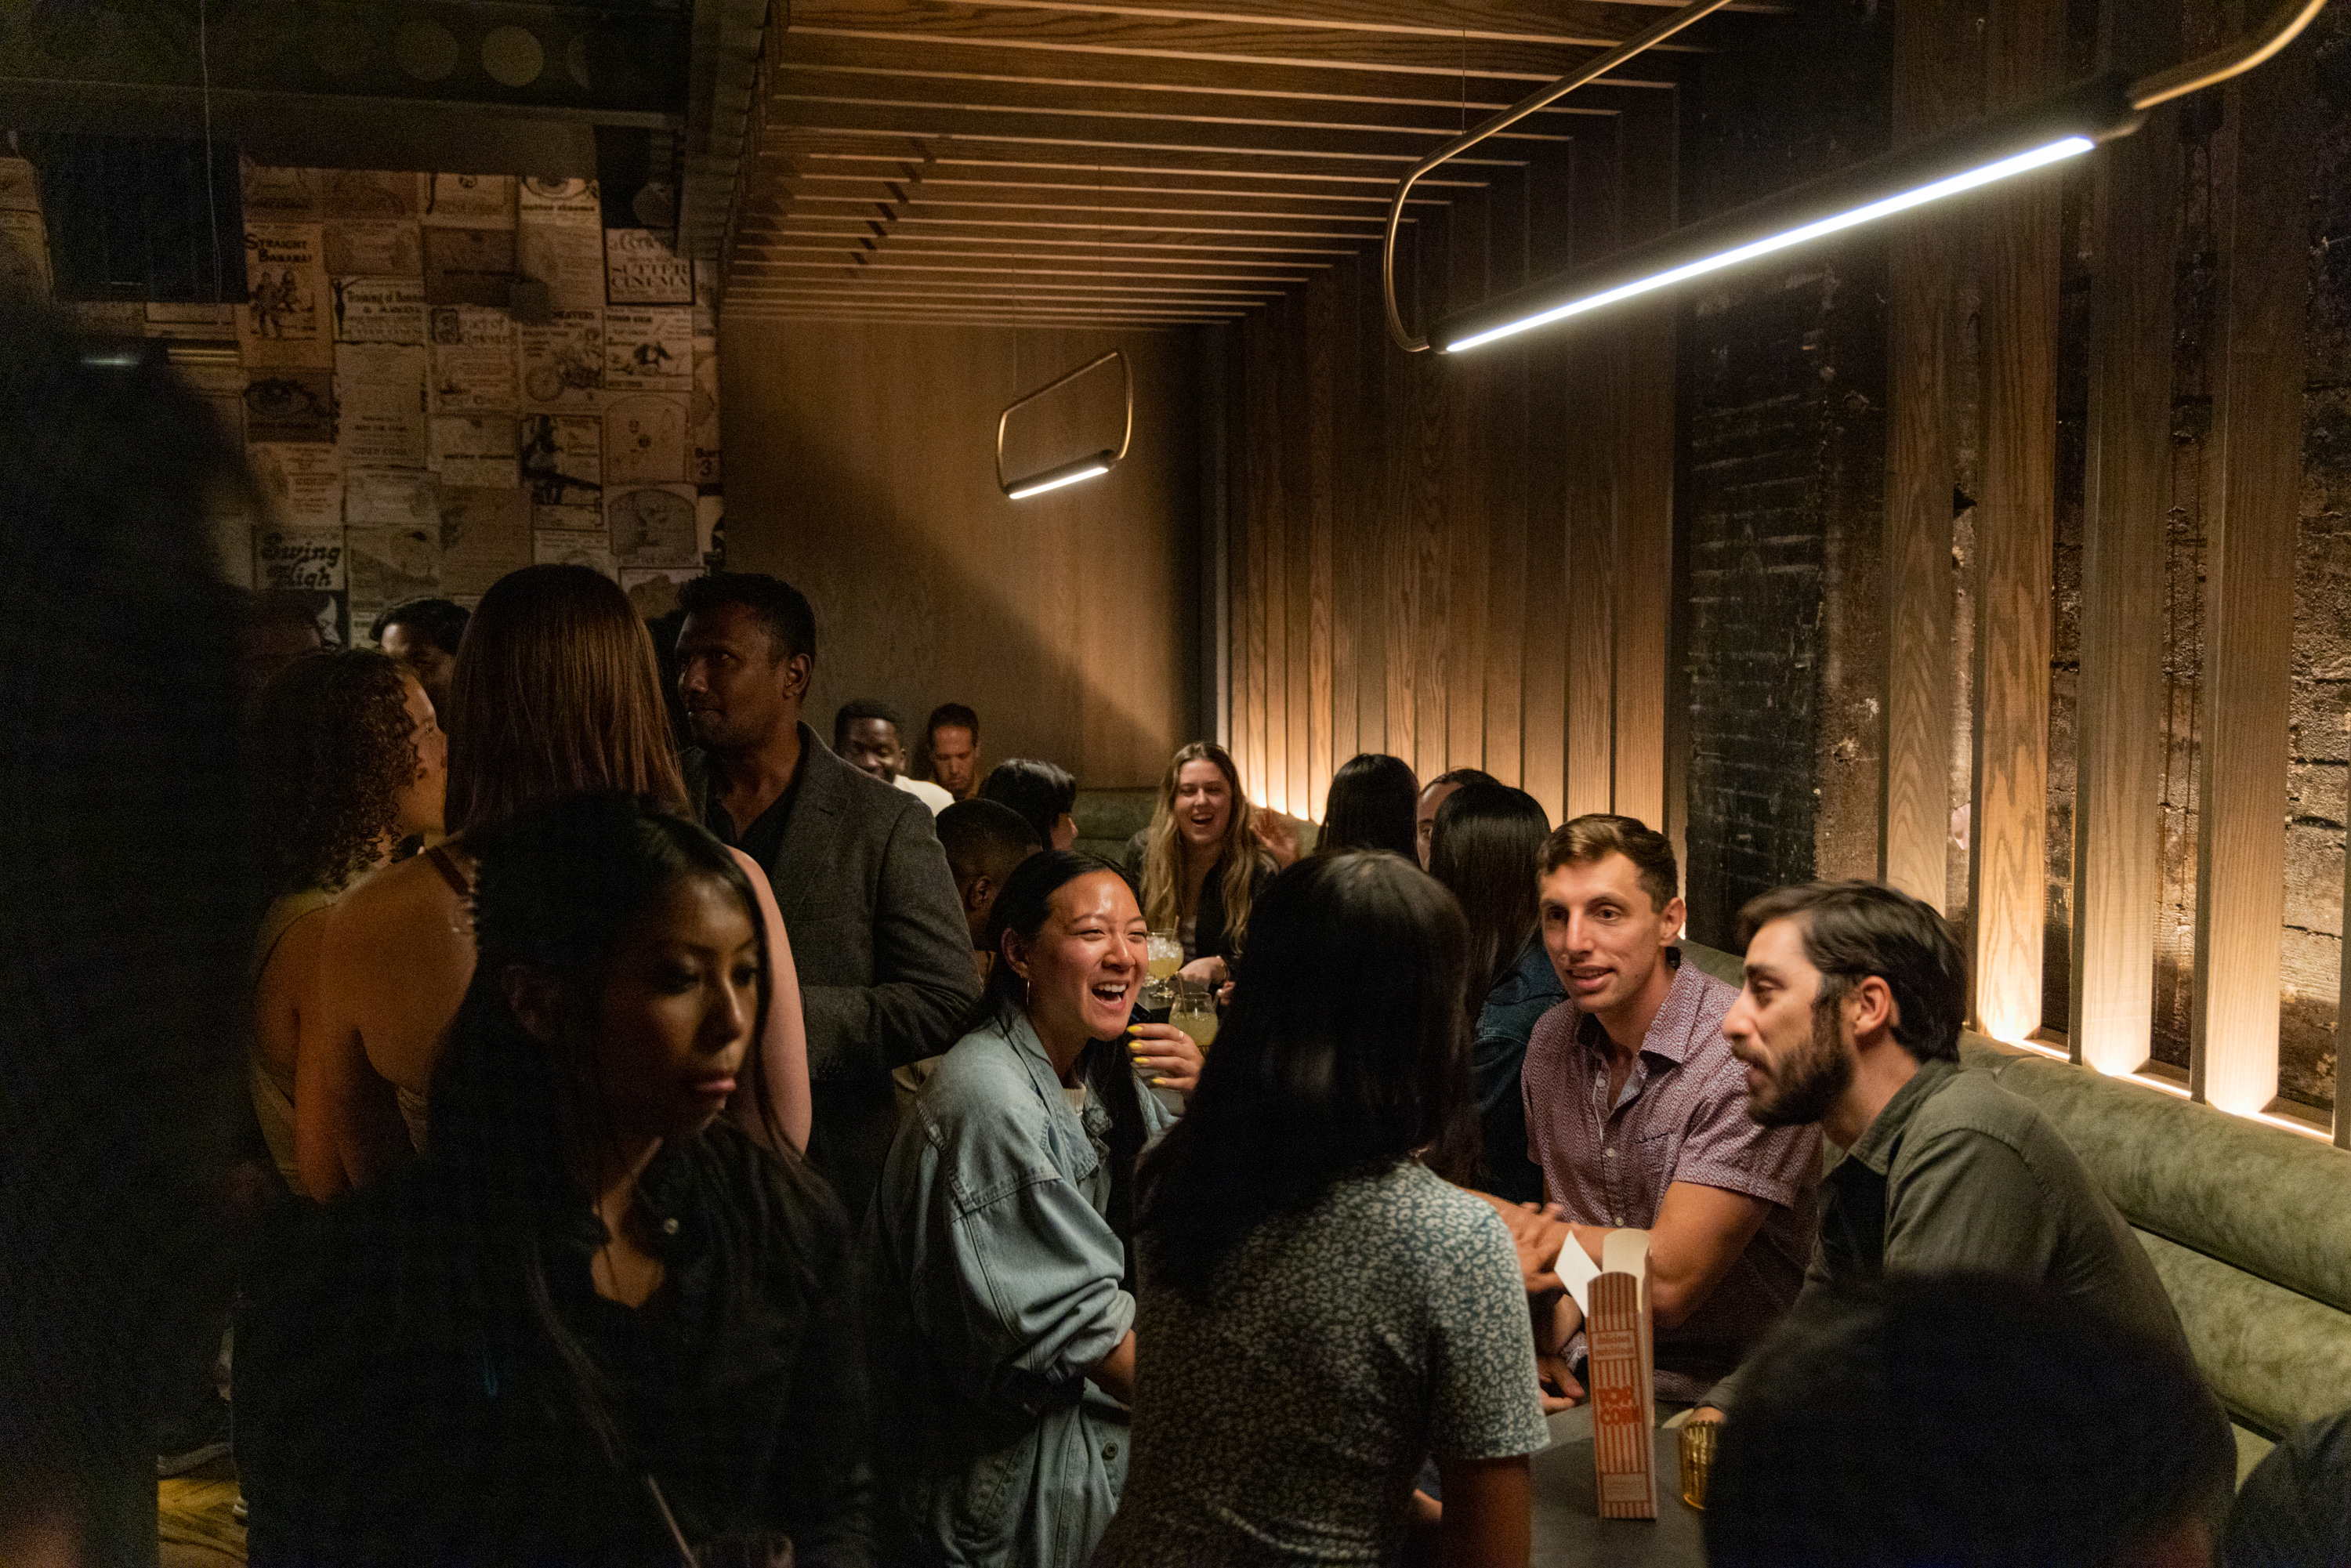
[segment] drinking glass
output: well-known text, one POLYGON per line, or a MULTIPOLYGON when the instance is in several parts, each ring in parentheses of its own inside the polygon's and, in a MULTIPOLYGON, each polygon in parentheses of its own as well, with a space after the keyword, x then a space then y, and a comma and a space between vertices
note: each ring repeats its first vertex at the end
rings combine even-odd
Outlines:
POLYGON ((1143 999, 1145 1009, 1154 1010, 1168 1005, 1171 983, 1183 963, 1182 945, 1175 929, 1150 931, 1147 950, 1147 979, 1143 999))
POLYGON ((1212 993, 1205 982, 1179 977, 1176 982, 1169 1023, 1192 1038, 1205 1055, 1217 1038, 1218 1022, 1212 993))

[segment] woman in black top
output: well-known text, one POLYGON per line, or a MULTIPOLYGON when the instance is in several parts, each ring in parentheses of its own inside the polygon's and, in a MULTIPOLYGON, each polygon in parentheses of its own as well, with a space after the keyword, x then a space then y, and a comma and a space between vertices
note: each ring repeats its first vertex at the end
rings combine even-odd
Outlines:
POLYGON ((1420 787, 1410 766, 1401 758, 1384 754, 1358 754, 1338 768, 1326 797, 1323 823, 1315 850, 1321 855, 1356 850, 1385 850, 1414 861, 1417 855, 1416 816, 1420 787))
POLYGON ((608 794, 570 798, 484 832, 473 916, 481 961, 434 1077, 433 1135, 423 1161, 337 1205, 296 1217, 239 1340, 238 1438, 254 1564, 404 1563, 648 1563, 765 1562, 789 1540, 801 1565, 868 1563, 865 1398, 848 1300, 849 1237, 831 1193, 796 1160, 770 1154, 719 1113, 742 1072, 756 1075, 770 972, 756 902, 739 869, 713 837, 649 803, 608 794))
POLYGON ((1203 741, 1187 744, 1176 753, 1161 784, 1154 817, 1134 850, 1144 914, 1153 931, 1175 929, 1184 946, 1183 977, 1219 988, 1230 978, 1230 963, 1242 948, 1251 905, 1275 871, 1254 825, 1257 813, 1242 790, 1238 768, 1223 746, 1203 741))

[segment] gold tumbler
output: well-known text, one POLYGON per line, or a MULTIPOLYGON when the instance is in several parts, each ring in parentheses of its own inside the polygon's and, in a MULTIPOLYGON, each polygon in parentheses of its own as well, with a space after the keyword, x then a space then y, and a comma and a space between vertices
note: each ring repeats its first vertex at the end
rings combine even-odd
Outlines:
POLYGON ((1720 1424, 1715 1421, 1687 1421, 1677 1432, 1681 1496, 1684 1502, 1695 1510, 1705 1509, 1708 1479, 1720 1424))

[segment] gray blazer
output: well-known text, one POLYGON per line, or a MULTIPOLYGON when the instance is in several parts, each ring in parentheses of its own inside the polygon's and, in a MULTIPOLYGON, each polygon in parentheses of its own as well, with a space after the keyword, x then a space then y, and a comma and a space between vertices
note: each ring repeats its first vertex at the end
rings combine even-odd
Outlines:
MULTIPOLYGON (((836 1189, 854 1226, 871 1199, 897 1125, 892 1068, 942 1052, 958 1035, 980 988, 958 896, 927 808, 916 797, 882 783, 832 754, 803 722, 797 795, 778 849, 766 867, 786 928, 802 993, 814 1102, 809 1157, 836 1189)), ((706 822, 713 817, 707 758, 696 749, 684 758, 689 789, 706 822)))

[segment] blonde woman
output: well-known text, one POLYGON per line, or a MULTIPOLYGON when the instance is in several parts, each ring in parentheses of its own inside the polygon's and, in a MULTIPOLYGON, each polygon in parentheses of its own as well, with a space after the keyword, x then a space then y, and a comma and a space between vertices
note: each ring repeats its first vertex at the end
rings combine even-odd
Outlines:
POLYGON ((1264 851, 1230 754, 1216 742, 1198 741, 1178 750, 1162 783, 1153 821, 1144 833, 1140 862, 1145 915, 1151 930, 1177 930, 1186 960, 1180 976, 1220 988, 1230 978, 1230 960, 1241 948, 1254 900, 1275 872, 1274 861, 1264 851))

